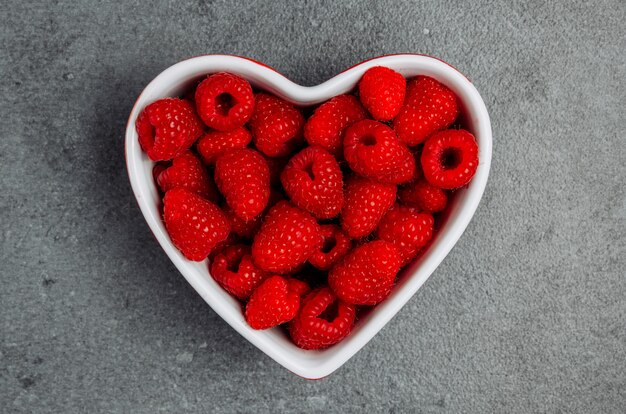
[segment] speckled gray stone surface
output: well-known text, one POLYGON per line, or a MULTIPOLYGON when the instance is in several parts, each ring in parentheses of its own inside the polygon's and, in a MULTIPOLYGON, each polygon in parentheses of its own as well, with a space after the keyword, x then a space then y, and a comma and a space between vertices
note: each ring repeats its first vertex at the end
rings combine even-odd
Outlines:
POLYGON ((129 2, 125 3, 5 0, 0 7, 0 244, 0 411, 9 413, 154 412, 402 412, 626 413, 626 4, 622 1, 513 2, 486 0, 470 2, 284 2, 129 2), (124 168, 123 137, 126 118, 138 93, 159 71, 188 56, 217 52, 244 55, 266 62, 299 83, 314 85, 362 59, 403 50, 440 56, 467 74, 483 95, 493 120, 494 152, 491 177, 483 201, 464 236, 427 283, 385 329, 339 371, 322 381, 305 381, 287 372, 239 336, 202 301, 160 250, 136 206, 124 168))

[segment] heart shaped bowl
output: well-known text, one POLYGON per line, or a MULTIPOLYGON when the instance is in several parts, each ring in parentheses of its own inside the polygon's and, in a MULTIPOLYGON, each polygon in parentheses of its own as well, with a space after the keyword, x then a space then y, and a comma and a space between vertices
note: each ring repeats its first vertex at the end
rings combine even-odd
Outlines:
POLYGON ((264 64, 245 58, 226 55, 210 55, 191 58, 169 67, 148 84, 137 100, 128 120, 125 143, 127 167, 133 191, 148 225, 165 252, 189 283, 212 308, 218 314, 239 333, 266 354, 295 374, 308 379, 318 379, 330 374, 341 366, 382 329, 385 325, 417 291, 447 255, 465 230, 479 203, 486 185, 490 167, 492 148, 492 134, 489 116, 482 98, 469 80, 452 66, 432 57, 412 54, 398 54, 370 59, 348 69, 322 84, 311 87, 300 86, 264 64), (300 349, 291 342, 284 330, 277 328, 265 331, 256 331, 250 328, 244 318, 241 304, 221 288, 209 274, 207 262, 189 262, 173 245, 164 226, 159 209, 161 201, 152 173, 154 164, 141 149, 135 129, 135 120, 145 106, 159 98, 181 96, 200 79, 211 73, 225 71, 237 74, 245 78, 257 89, 268 91, 301 107, 319 104, 334 96, 352 91, 365 71, 374 66, 387 66, 408 77, 423 75, 432 77, 446 85, 457 95, 461 105, 461 121, 463 126, 474 134, 478 142, 480 163, 473 179, 468 186, 456 192, 428 249, 402 272, 390 296, 384 301, 359 318, 352 333, 340 343, 325 350, 309 351, 300 349))

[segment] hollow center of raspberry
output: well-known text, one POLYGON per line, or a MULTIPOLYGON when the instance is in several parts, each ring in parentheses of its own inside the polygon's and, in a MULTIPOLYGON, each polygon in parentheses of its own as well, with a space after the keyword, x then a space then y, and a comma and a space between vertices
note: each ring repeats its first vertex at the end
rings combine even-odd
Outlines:
POLYGON ((303 169, 304 172, 306 172, 310 179, 313 181, 315 180, 315 175, 313 171, 313 165, 314 164, 310 163, 306 165, 305 165, 303 169))
POLYGON ((319 316, 320 319, 323 319, 329 322, 332 322, 337 318, 338 314, 338 307, 339 301, 335 300, 333 303, 328 306, 327 307, 319 316))
POLYGON ((227 270, 234 273, 238 273, 241 262, 241 259, 233 261, 229 262, 228 261, 227 270))
POLYGON ((363 136, 361 140, 362 145, 367 146, 372 146, 376 145, 376 139, 374 135, 372 135, 368 134, 368 135, 363 136))
POLYGON ((336 244, 336 239, 333 237, 329 238, 328 238, 324 241, 324 245, 322 247, 321 251, 326 254, 330 252, 335 248, 336 244))
POLYGON ((440 159, 441 166, 445 170, 450 170, 458 167, 461 162, 462 156, 461 151, 456 148, 446 148, 442 153, 440 159))
POLYGON ((236 102, 235 98, 231 94, 227 93, 222 93, 216 97, 215 103, 216 107, 216 111, 219 115, 223 116, 227 116, 231 108, 235 106, 236 102))

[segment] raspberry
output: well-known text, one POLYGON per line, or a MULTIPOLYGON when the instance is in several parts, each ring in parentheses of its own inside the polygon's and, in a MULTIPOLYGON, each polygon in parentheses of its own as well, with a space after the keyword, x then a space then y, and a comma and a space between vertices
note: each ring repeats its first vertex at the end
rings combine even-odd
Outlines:
POLYGON ((444 210, 447 204, 448 196, 444 190, 429 183, 425 179, 421 179, 407 185, 399 191, 398 196, 401 202, 406 205, 417 208, 417 209, 425 212, 434 213, 444 210))
POLYGON ((473 177, 478 166, 478 147, 474 135, 464 130, 445 130, 434 135, 425 142, 421 157, 421 163, 425 179, 431 184, 444 189, 455 189, 466 185, 473 177))
POLYGON ((352 177, 346 181, 345 200, 340 219, 341 225, 344 231, 353 239, 365 237, 375 230, 379 222, 385 214, 394 203, 396 198, 396 186, 392 184, 385 184, 372 181, 366 178, 358 177, 352 177))
POLYGON ((376 240, 357 247, 349 253, 329 272, 328 283, 338 298, 348 303, 359 305, 374 305, 380 302, 388 296, 400 267, 400 258, 396 247, 391 243, 381 240, 376 240))
POLYGON ((234 211, 236 215, 245 220, 251 220, 262 212, 266 207, 270 193, 269 170, 265 158, 259 153, 251 149, 241 149, 228 151, 217 159, 215 170, 215 180, 220 191, 224 196, 228 205, 234 211))
POLYGON ((296 293, 301 297, 305 295, 311 291, 311 289, 309 285, 304 281, 289 277, 291 278, 287 278, 287 281, 289 286, 289 290, 296 293))
POLYGON ((406 146, 400 142, 391 128, 381 123, 370 120, 363 120, 352 125, 346 131, 344 139, 344 156, 351 169, 358 174, 377 181, 396 184, 406 182, 412 179, 415 173, 415 159, 406 146))
POLYGON ((388 121, 394 118, 400 110, 405 100, 406 86, 406 80, 402 75, 388 68, 378 66, 367 70, 359 82, 359 92, 361 101, 365 107, 370 113, 374 119, 382 121, 388 121))
POLYGON ((221 287, 234 296, 241 300, 246 300, 252 293, 269 275, 256 267, 252 262, 249 246, 239 244, 227 247, 220 252, 212 261, 210 265, 210 271, 212 276, 221 287))
POLYGON ((313 146, 318 145, 330 152, 332 155, 338 158, 343 156, 342 140, 345 129, 352 124, 361 120, 366 119, 367 115, 357 98, 351 95, 339 95, 320 105, 308 119, 304 127, 304 136, 309 145, 313 146))
POLYGON ((296 316, 300 306, 300 285, 289 284, 288 279, 278 276, 271 276, 263 282, 252 294, 249 301, 246 306, 245 315, 246 320, 253 329, 259 330, 268 329, 281 324, 288 322, 296 316))
POLYGON ((216 245, 227 238, 230 228, 227 218, 217 206, 194 193, 182 188, 175 188, 166 193, 164 199, 164 219, 166 227, 173 244, 180 250, 187 259, 194 261, 201 261, 205 259, 216 245))
POLYGON ((322 349, 338 343, 349 334, 354 324, 356 313, 356 308, 338 299, 329 288, 323 287, 313 291, 303 299, 298 313, 288 326, 291 338, 298 347, 305 349, 322 349))
POLYGON ((152 161, 163 161, 170 160, 190 147, 203 131, 203 127, 192 106, 188 101, 174 98, 164 98, 156 101, 147 106, 139 115, 135 125, 141 147, 152 161))
POLYGON ((291 154, 302 143, 302 130, 304 123, 304 119, 299 110, 289 103, 279 98, 265 94, 256 94, 257 104, 256 110, 251 120, 250 124, 254 142, 258 150, 270 157, 278 157, 291 154))
POLYGON ((195 95, 195 100, 198 113, 206 125, 219 131, 229 131, 243 126, 251 117, 254 111, 255 100, 252 89, 248 81, 236 75, 221 72, 209 76, 198 85, 195 95))
POLYGON ((424 213, 420 213, 414 208, 402 206, 396 204, 385 216, 381 221, 377 231, 378 237, 395 245, 398 251, 400 259, 400 265, 403 266, 410 262, 432 237, 433 233, 434 220, 431 214, 424 213))
MULTIPOLYGON (((223 210, 231 225, 231 231, 235 234, 243 239, 252 240, 254 236, 257 232, 261 225, 264 217, 263 213, 249 220, 245 220, 236 215, 232 209, 226 205, 223 210)), ((283 194, 275 190, 271 189, 269 199, 265 210, 268 210, 280 201, 285 200, 283 194)))
POLYGON ((341 230, 339 226, 333 224, 321 225, 321 232, 324 239, 324 243, 309 259, 309 263, 319 270, 328 270, 344 256, 346 255, 351 248, 351 239, 341 230))
POLYGON ((219 254, 228 247, 236 245, 242 243, 241 238, 231 231, 226 239, 220 242, 213 248, 211 252, 208 256, 208 259, 212 261, 219 254))
POLYGON ((296 207, 285 201, 281 201, 269 211, 259 231, 255 236, 252 246, 252 254, 255 264, 260 268, 267 271, 278 273, 289 273, 305 262, 321 245, 323 241, 320 227, 312 216, 307 212, 296 207))
POLYGON ((241 238, 251 240, 261 225, 263 215, 261 214, 249 220, 245 220, 241 218, 229 207, 225 206, 223 210, 230 223, 232 232, 241 238))
POLYGON ((432 78, 423 76, 419 76, 408 83, 406 103, 394 121, 394 127, 399 139, 407 145, 414 146, 424 142, 429 136, 438 131, 448 128, 455 120, 459 113, 459 109, 456 97, 452 91, 432 78))
POLYGON ((173 159, 171 166, 165 168, 159 167, 160 171, 156 174, 156 181, 163 193, 175 188, 184 188, 201 196, 209 201, 216 202, 218 197, 217 190, 214 183, 198 158, 189 151, 185 151, 173 159))
POLYGON ((203 135, 198 141, 196 145, 197 150, 205 164, 210 165, 214 165, 218 157, 228 150, 235 149, 243 149, 251 142, 252 138, 251 133, 246 129, 241 127, 233 130, 224 132, 220 131, 210 131, 203 135))
POLYGON ((343 176, 338 163, 333 156, 321 147, 307 147, 292 158, 281 173, 281 181, 286 192, 294 205, 310 212, 318 219, 326 219, 335 217, 339 214, 343 205, 343 176))

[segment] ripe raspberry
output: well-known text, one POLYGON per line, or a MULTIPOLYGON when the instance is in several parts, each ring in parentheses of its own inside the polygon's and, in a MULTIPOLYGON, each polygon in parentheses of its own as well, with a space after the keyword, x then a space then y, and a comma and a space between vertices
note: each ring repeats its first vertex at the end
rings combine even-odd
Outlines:
POLYGON ((423 76, 419 76, 408 83, 406 103, 394 121, 394 127, 399 139, 407 145, 414 146, 423 142, 431 135, 436 132, 447 128, 452 124, 459 114, 459 109, 456 97, 452 91, 432 78, 423 76))
POLYGON ((278 276, 271 276, 262 283, 252 294, 249 301, 246 306, 245 315, 246 320, 253 329, 259 330, 268 329, 290 321, 294 318, 298 311, 300 306, 300 295, 297 286, 295 290, 291 290, 296 286, 289 283, 288 279, 278 276))
POLYGON ((309 263, 319 270, 328 270, 344 256, 348 253, 352 246, 350 238, 341 230, 339 226, 333 224, 321 225, 321 232, 324 239, 323 245, 309 259, 309 263))
POLYGON ((253 136, 254 142, 258 150, 270 157, 278 157, 291 154, 302 142, 302 130, 304 123, 304 119, 299 110, 289 103, 277 97, 261 93, 256 95, 257 103, 256 109, 250 123, 251 129, 253 136))
MULTIPOLYGON (((245 220, 236 215, 232 209, 226 205, 223 210, 231 225, 231 232, 246 240, 252 240, 263 222, 264 214, 262 213, 250 220, 245 220)), ((271 189, 269 199, 265 211, 267 211, 280 201, 285 200, 284 195, 276 190, 271 189)))
POLYGON ((289 277, 287 280, 289 286, 289 290, 296 293, 297 294, 301 297, 305 295, 311 291, 310 287, 305 281, 289 277))
POLYGON ((343 205, 343 176, 338 163, 333 156, 321 147, 307 147, 292 158, 284 169, 281 175, 281 181, 285 191, 294 205, 310 212, 318 219, 326 219, 335 217, 339 214, 343 205))
POLYGON ((391 128, 381 123, 371 120, 363 120, 352 125, 346 131, 344 139, 344 156, 351 169, 358 174, 377 181, 396 184, 406 182, 412 179, 415 173, 415 159, 406 146, 400 142, 391 128))
POLYGON ((252 262, 250 251, 250 247, 242 244, 227 247, 220 252, 212 261, 210 265, 210 272, 212 276, 221 287, 234 296, 241 300, 246 300, 261 283, 270 276, 270 275, 256 267, 252 262))
POLYGON ((245 220, 236 215, 232 209, 226 205, 223 209, 224 213, 228 219, 230 223, 232 232, 243 239, 251 240, 254 236, 254 235, 260 227, 262 222, 263 215, 261 214, 249 220, 245 220))
POLYGON ((250 220, 259 215, 266 207, 270 193, 269 170, 265 158, 259 153, 251 149, 241 149, 228 151, 217 159, 215 170, 215 181, 220 191, 226 199, 227 204, 231 207, 235 214, 244 220, 250 220))
POLYGON ((374 305, 380 302, 388 296, 400 267, 400 258, 396 247, 391 243, 381 240, 376 240, 357 247, 349 253, 329 272, 328 281, 331 288, 340 300, 357 305, 374 305))
POLYGON ((433 234, 434 219, 429 213, 420 213, 414 208, 402 206, 396 204, 385 216, 381 221, 377 231, 378 237, 395 245, 398 251, 400 260, 400 266, 404 266, 415 257, 422 247, 424 247, 431 238, 433 234))
POLYGON ((219 131, 229 131, 243 126, 251 117, 254 111, 255 100, 252 89, 248 81, 236 75, 222 72, 209 76, 198 85, 195 95, 195 100, 198 113, 206 125, 219 131))
POLYGON ((309 145, 314 146, 320 146, 328 151, 334 156, 338 158, 343 156, 342 140, 345 129, 354 123, 367 118, 367 115, 357 98, 351 95, 339 95, 320 105, 308 119, 304 127, 304 136, 309 145))
POLYGON ((245 149, 252 139, 250 132, 246 129, 242 127, 233 130, 224 132, 220 131, 210 131, 203 135, 198 141, 196 145, 197 150, 205 164, 210 165, 214 165, 218 157, 228 150, 235 149, 245 149))
POLYGON ((263 270, 278 273, 289 273, 305 262, 321 245, 323 241, 320 227, 312 216, 307 212, 296 207, 285 201, 281 201, 270 210, 265 218, 260 230, 255 236, 252 246, 252 254, 255 264, 263 270))
POLYGON ((289 325, 289 332, 292 339, 297 346, 304 349, 322 349, 338 343, 349 334, 354 324, 356 313, 356 308, 338 299, 328 287, 322 287, 312 292, 303 299, 299 312, 289 325))
POLYGON ((359 92, 361 101, 365 107, 370 113, 374 119, 382 121, 388 121, 394 118, 400 110, 405 100, 406 84, 405 78, 400 74, 388 68, 379 66, 368 69, 359 82, 359 92))
POLYGON ((445 130, 434 135, 425 142, 421 157, 421 163, 425 178, 429 183, 444 189, 455 189, 468 184, 473 177, 478 166, 478 147, 474 135, 464 130, 445 130))
POLYGON ((163 193, 175 188, 184 188, 199 195, 204 198, 213 202, 217 202, 218 194, 215 185, 202 164, 190 151, 186 151, 174 158, 171 166, 165 168, 159 166, 160 172, 156 174, 156 181, 163 193))
POLYGON ((164 221, 172 243, 180 250, 187 259, 194 261, 201 261, 205 259, 216 245, 227 238, 230 230, 228 220, 220 209, 214 204, 183 188, 175 188, 166 193, 164 199, 164 221))
POLYGON ((447 204, 448 196, 444 190, 429 183, 425 179, 421 179, 407 185, 399 191, 398 196, 401 202, 408 206, 414 207, 421 211, 432 213, 435 213, 444 210, 447 204))
POLYGON ((389 209, 394 204, 396 197, 396 186, 392 184, 386 184, 380 183, 364 178, 355 176, 348 179, 346 185, 344 206, 341 215, 340 220, 342 228, 351 238, 355 239, 364 237, 370 234, 377 227, 379 222, 389 209))
POLYGON ((208 256, 208 259, 212 261, 219 254, 227 248, 242 243, 242 240, 235 233, 231 231, 226 239, 220 242, 213 248, 211 252, 208 256))
POLYGON ((175 98, 164 98, 156 101, 147 106, 139 115, 135 125, 140 145, 151 160, 156 161, 170 160, 190 147, 203 131, 203 126, 196 114, 191 104, 187 101, 175 98))

